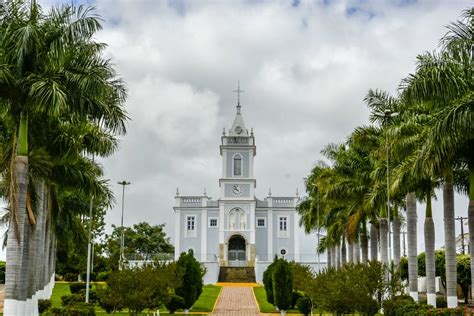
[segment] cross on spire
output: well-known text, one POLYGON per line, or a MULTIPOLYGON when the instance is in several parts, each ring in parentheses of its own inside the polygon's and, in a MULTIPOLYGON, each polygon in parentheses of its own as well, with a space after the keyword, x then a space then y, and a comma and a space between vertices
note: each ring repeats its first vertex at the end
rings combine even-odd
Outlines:
POLYGON ((246 91, 241 90, 240 87, 240 81, 238 81, 238 86, 237 90, 232 91, 235 93, 237 93, 238 100, 237 107, 237 114, 240 114, 241 113, 240 109, 241 111, 240 98, 240 94, 246 91))

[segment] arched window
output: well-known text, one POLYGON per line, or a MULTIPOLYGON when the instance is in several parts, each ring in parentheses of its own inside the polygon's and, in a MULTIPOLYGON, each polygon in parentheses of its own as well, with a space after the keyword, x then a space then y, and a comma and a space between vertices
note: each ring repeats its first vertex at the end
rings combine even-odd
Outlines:
POLYGON ((236 176, 242 176, 242 156, 239 154, 235 154, 233 157, 233 175, 236 176))

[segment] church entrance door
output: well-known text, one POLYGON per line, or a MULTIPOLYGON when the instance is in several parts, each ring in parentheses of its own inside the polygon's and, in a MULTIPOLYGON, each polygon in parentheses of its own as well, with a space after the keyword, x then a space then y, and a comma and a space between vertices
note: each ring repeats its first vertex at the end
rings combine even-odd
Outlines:
POLYGON ((228 248, 228 256, 229 266, 245 266, 246 260, 246 244, 245 240, 242 236, 238 235, 234 235, 229 239, 228 248))

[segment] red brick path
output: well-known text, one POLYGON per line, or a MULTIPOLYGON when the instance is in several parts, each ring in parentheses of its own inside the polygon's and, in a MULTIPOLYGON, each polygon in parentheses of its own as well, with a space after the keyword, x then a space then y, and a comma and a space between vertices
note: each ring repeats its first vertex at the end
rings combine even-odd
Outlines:
POLYGON ((213 315, 237 316, 260 315, 259 310, 256 302, 254 296, 252 287, 223 287, 220 295, 217 302, 213 315))

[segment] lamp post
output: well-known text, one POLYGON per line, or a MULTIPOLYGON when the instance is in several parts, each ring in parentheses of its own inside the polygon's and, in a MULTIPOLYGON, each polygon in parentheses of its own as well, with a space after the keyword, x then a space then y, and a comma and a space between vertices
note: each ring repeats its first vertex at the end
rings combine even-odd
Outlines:
POLYGON ((122 204, 121 223, 121 237, 119 265, 119 269, 121 270, 123 269, 124 249, 124 229, 123 225, 124 211, 124 203, 125 187, 126 185, 130 185, 131 183, 124 180, 120 182, 117 183, 121 185, 122 185, 123 192, 122 193, 122 204))
MULTIPOLYGON (((85 302, 89 304, 90 286, 90 275, 91 269, 92 263, 91 265, 92 253, 92 221, 93 205, 94 195, 91 195, 90 201, 89 214, 88 236, 87 257, 87 262, 86 283, 86 289, 85 302)), ((94 156, 92 156, 92 161, 94 164, 94 156)))
MULTIPOLYGON (((389 158, 389 149, 388 136, 386 133, 386 155, 387 179, 387 206, 388 228, 388 261, 389 267, 391 264, 391 243, 392 245, 391 238, 391 230, 390 209, 390 202, 389 189, 390 179, 389 158)), ((385 110, 383 114, 383 116, 386 120, 385 119, 386 122, 391 118, 396 116, 400 114, 396 112, 392 112, 391 110, 385 110)))

